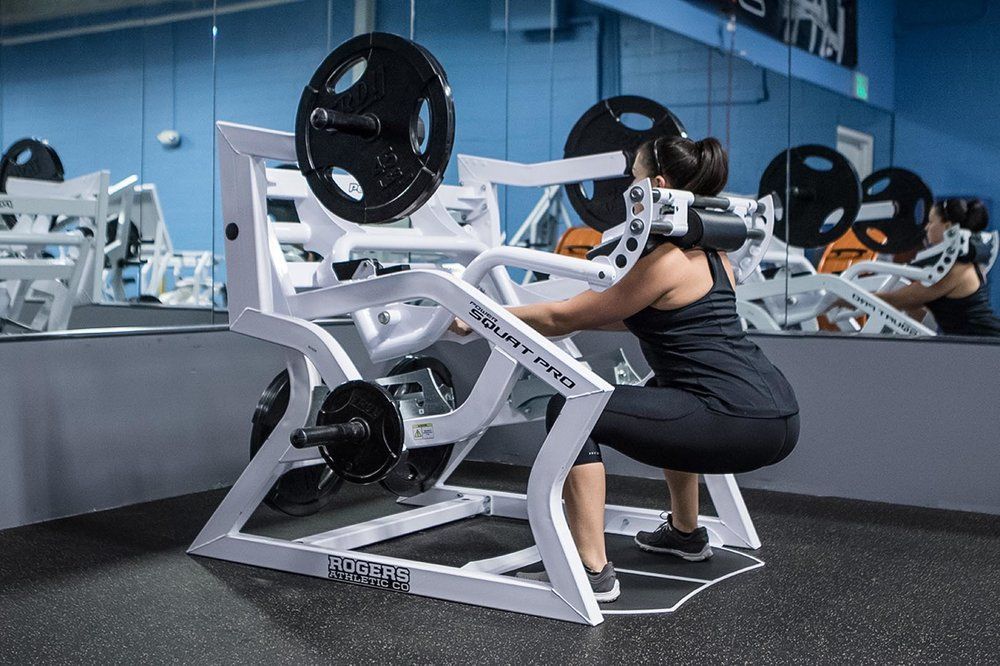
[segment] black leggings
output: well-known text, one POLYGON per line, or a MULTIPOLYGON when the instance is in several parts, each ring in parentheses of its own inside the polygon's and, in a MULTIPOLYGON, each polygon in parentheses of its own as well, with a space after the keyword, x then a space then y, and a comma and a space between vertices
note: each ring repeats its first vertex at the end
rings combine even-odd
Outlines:
MULTIPOLYGON (((709 474, 743 473, 777 463, 789 455, 797 442, 799 431, 799 415, 774 418, 751 418, 728 415, 710 410, 697 396, 681 389, 624 385, 618 385, 615 389, 576 461, 576 465, 603 461, 598 443, 607 445, 644 464, 673 470, 709 474)), ((562 395, 556 395, 549 402, 546 417, 546 426, 549 430, 566 401, 562 395)))

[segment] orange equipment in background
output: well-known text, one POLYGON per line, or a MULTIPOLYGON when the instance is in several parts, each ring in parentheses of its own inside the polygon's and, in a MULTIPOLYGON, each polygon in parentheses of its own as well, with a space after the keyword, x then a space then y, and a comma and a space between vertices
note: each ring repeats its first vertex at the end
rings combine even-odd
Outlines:
MULTIPOLYGON (((818 263, 817 272, 839 274, 856 263, 875 260, 879 256, 875 251, 861 243, 856 234, 850 228, 845 234, 826 247, 818 263)), ((879 232, 872 230, 870 232, 873 236, 879 232)))
POLYGON ((586 226, 568 228, 560 238, 555 248, 554 253, 577 258, 586 258, 586 253, 601 243, 602 233, 586 226))
MULTIPOLYGON (((872 261, 878 259, 878 253, 861 243, 856 234, 850 228, 846 233, 827 246, 818 263, 817 272, 839 274, 854 264, 866 261, 872 261)), ((820 330, 831 331, 838 331, 838 327, 831 322, 824 316, 819 316, 818 321, 820 330)), ((877 240, 880 232, 873 229, 868 233, 877 240)), ((865 324, 866 318, 861 316, 858 321, 861 326, 865 324)))

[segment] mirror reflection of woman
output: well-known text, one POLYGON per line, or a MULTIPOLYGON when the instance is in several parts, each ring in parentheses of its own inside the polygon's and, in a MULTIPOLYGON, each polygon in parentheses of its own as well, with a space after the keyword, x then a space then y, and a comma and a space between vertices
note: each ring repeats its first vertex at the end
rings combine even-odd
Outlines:
MULTIPOLYGON (((991 307, 987 282, 980 266, 972 261, 959 259, 944 278, 929 287, 916 282, 894 291, 879 292, 878 296, 896 308, 907 311, 921 320, 928 310, 933 315, 940 334, 965 336, 1000 337, 1000 320, 991 307)), ((943 242, 945 233, 950 227, 957 226, 974 233, 986 230, 989 220, 988 211, 979 199, 959 199, 955 198, 936 203, 931 209, 926 230, 926 244, 933 245, 943 242)))

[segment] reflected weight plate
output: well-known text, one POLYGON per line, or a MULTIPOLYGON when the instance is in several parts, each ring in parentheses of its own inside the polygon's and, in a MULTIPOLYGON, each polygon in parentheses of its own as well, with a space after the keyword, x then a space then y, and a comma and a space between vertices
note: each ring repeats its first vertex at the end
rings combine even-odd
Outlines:
MULTIPOLYGON (((6 192, 8 178, 13 177, 60 182, 64 181, 64 170, 61 160, 55 150, 44 141, 36 138, 24 138, 14 143, 0 158, 0 192, 6 192)), ((16 217, 12 215, 7 215, 2 217, 8 228, 12 228, 16 222, 16 217)))
POLYGON ((854 224, 853 231, 865 246, 877 252, 895 254, 909 251, 921 247, 925 237, 925 229, 933 203, 933 196, 929 188, 919 176, 913 172, 902 168, 887 168, 872 173, 862 181, 863 203, 888 201, 894 203, 894 215, 887 219, 859 221, 854 224))
POLYGON ((822 145, 811 144, 794 147, 777 155, 764 171, 759 184, 759 197, 775 194, 776 202, 774 236, 795 247, 810 248, 825 246, 840 238, 853 224, 860 210, 861 188, 857 174, 849 160, 837 151, 822 145), (786 233, 786 220, 791 221, 786 233))
MULTIPOLYGON (((265 497, 264 502, 268 507, 291 516, 307 516, 316 513, 328 504, 343 482, 324 463, 290 470, 279 478, 265 497)), ((289 374, 285 371, 276 376, 261 395, 253 416, 250 448, 251 458, 256 454, 285 414, 290 396, 289 374)))
MULTIPOLYGON (((451 456, 453 444, 440 446, 426 447, 404 451, 401 461, 380 483, 388 492, 400 497, 407 497, 419 494, 431 488, 441 475, 451 456)), ((394 366, 389 372, 387 378, 425 369, 429 370, 441 393, 453 410, 455 401, 452 374, 445 364, 438 359, 428 356, 408 356, 394 366)), ((389 388, 397 398, 418 393, 422 388, 418 385, 395 385, 389 388)))
POLYGON ((626 172, 622 177, 593 181, 593 193, 588 196, 582 182, 566 185, 567 198, 585 224, 602 232, 625 221, 626 211, 623 194, 632 183, 631 167, 637 150, 646 141, 664 136, 687 136, 686 130, 678 118, 664 106, 650 99, 638 96, 617 96, 600 101, 585 112, 572 128, 564 147, 564 158, 570 158, 619 151, 625 152, 627 164, 626 172), (643 117, 651 125, 645 129, 632 128, 622 120, 625 115, 643 117))
POLYGON ((386 223, 406 217, 426 202, 442 182, 454 144, 455 117, 451 90, 441 65, 425 48, 398 36, 381 32, 356 36, 335 49, 318 68, 301 96, 295 125, 297 162, 316 198, 336 216, 360 224, 386 223), (313 111, 319 108, 373 118, 378 132, 372 137, 327 128, 317 129, 311 122, 313 111), (355 178, 359 190, 349 194, 338 185, 334 176, 345 173, 355 178), (361 63, 365 66, 359 78, 344 89, 338 90, 338 83, 361 63), (425 124, 420 116, 422 107, 429 117, 425 124))

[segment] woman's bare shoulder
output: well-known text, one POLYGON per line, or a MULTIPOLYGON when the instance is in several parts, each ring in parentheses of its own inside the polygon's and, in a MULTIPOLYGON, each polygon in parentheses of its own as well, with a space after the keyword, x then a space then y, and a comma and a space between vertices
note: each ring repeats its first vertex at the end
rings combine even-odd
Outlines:
POLYGON ((944 278, 942 278, 942 284, 949 296, 958 297, 966 296, 976 291, 979 287, 980 280, 973 264, 969 263, 956 263, 944 278))

